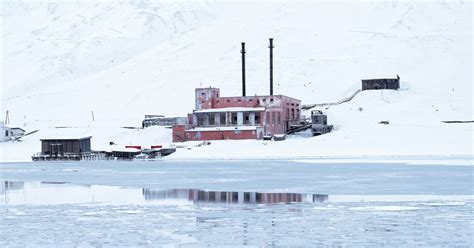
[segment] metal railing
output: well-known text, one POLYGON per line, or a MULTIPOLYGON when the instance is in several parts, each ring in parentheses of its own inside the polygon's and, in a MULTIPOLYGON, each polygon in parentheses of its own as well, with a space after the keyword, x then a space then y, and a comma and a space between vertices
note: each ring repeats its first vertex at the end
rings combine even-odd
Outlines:
POLYGON ((362 91, 363 90, 359 89, 358 90, 348 97, 342 99, 336 102, 330 103, 311 104, 302 105, 302 109, 305 110, 307 110, 316 107, 322 107, 338 105, 343 103, 351 101, 356 95, 362 91))

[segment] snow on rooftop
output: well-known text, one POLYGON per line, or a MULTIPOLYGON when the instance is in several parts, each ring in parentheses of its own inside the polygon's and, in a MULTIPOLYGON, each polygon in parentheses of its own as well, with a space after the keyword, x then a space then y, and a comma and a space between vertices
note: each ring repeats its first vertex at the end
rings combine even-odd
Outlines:
POLYGON ((90 130, 89 130, 85 128, 52 128, 50 129, 45 129, 40 137, 39 136, 40 140, 59 140, 80 139, 92 137, 90 130))
POLYGON ((106 150, 106 151, 111 152, 124 152, 137 153, 141 152, 141 149, 134 148, 118 147, 113 147, 111 148, 106 150))
POLYGON ((196 113, 207 113, 226 112, 258 112, 263 111, 266 109, 262 107, 250 108, 252 107, 229 107, 227 108, 219 108, 207 109, 197 110, 193 112, 196 113))

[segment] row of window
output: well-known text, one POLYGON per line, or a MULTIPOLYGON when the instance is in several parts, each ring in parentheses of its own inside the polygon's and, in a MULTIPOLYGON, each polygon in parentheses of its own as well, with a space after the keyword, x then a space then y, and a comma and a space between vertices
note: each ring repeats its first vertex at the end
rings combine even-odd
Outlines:
POLYGON ((295 120, 299 119, 300 114, 300 110, 298 109, 295 110, 294 108, 291 109, 289 108, 286 109, 286 113, 287 119, 290 119, 295 120), (291 111, 291 115, 290 113, 291 111))
MULTIPOLYGON (((217 124, 216 121, 216 114, 218 115, 217 119, 219 120, 219 125, 223 125, 227 124, 226 121, 226 114, 228 113, 217 113, 213 114, 198 114, 197 117, 198 126, 205 126, 205 122, 207 117, 207 123, 209 126, 213 126, 217 124)), ((230 115, 230 123, 228 124, 236 125, 238 124, 238 116, 237 118, 238 113, 236 112, 231 112, 230 115)), ((243 112, 243 124, 245 125, 249 125, 251 124, 251 120, 250 118, 251 112, 243 112)), ((254 120, 254 124, 261 124, 260 115, 258 112, 254 112, 255 115, 254 120)))
MULTIPOLYGON (((206 92, 201 92, 201 96, 206 96, 206 92)), ((216 96, 219 97, 219 93, 217 93, 216 96)))
MULTIPOLYGON (((228 124, 226 122, 226 113, 212 113, 214 114, 198 114, 197 117, 198 126, 203 126, 207 125, 212 126, 217 125, 216 118, 219 120, 219 124, 222 125, 228 124), (214 116, 217 114, 218 117, 214 116)), ((266 115, 267 124, 275 124, 282 125, 282 112, 267 112, 266 115)), ((243 112, 243 124, 248 125, 252 124, 250 117, 251 113, 254 113, 254 124, 261 124, 260 114, 257 112, 243 112)), ((298 120, 300 113, 299 109, 294 109, 286 108, 286 115, 288 120, 298 120)), ((234 125, 238 125, 238 121, 237 112, 230 112, 230 124, 234 125)))
POLYGON ((276 124, 281 125, 282 123, 281 112, 267 112, 266 114, 267 124, 271 125, 272 124, 276 124), (270 117, 271 115, 271 119, 270 117))

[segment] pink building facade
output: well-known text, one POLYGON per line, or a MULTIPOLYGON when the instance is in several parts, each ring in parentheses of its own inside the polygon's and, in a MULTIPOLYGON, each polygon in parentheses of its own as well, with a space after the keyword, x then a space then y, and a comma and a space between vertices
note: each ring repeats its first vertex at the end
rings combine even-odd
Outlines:
POLYGON ((271 136, 281 134, 285 134, 291 125, 299 123, 301 114, 301 101, 293 98, 282 95, 230 97, 221 97, 219 88, 197 88, 195 91, 195 109, 192 113, 188 114, 188 121, 189 125, 178 125, 173 127, 173 142, 180 142, 194 140, 214 140, 237 139, 261 139, 265 135, 271 136))

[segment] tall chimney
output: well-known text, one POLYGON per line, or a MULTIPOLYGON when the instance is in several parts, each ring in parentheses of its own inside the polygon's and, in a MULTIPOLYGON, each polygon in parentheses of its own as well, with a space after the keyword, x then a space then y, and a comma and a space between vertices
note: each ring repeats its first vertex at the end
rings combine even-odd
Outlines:
POLYGON ((242 96, 246 96, 246 91, 245 74, 245 52, 246 54, 245 47, 245 42, 242 42, 241 45, 242 63, 242 96))
POLYGON ((273 95, 273 47, 274 49, 273 42, 273 38, 271 38, 269 39, 270 45, 269 44, 270 52, 270 95, 273 95))

